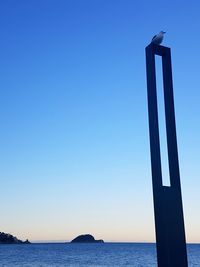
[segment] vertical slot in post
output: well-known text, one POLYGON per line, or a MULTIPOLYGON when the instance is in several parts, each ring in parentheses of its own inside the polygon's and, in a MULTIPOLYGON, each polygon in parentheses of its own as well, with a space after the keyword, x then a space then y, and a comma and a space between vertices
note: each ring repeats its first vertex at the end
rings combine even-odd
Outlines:
POLYGON ((158 116, 159 135, 160 145, 161 165, 162 181, 162 185, 165 186, 171 186, 170 180, 169 165, 168 155, 167 142, 166 126, 165 111, 164 91, 163 84, 162 62, 162 57, 157 55, 155 56, 156 76, 156 80, 157 96, 158 116))

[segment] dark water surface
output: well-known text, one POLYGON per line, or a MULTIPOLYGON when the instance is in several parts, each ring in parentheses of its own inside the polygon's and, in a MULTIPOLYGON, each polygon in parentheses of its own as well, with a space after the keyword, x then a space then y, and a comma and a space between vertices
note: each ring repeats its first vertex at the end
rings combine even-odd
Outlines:
MULTIPOLYGON (((12 267, 48 267, 46 266, 55 267, 78 266, 82 267, 87 266, 113 266, 120 267, 124 266, 141 267, 156 267, 156 251, 155 244, 127 243, 106 243, 104 244, 46 244, 14 245, 0 245, 0 267, 7 266, 12 267)), ((188 249, 189 267, 200 267, 200 245, 194 244, 195 245, 189 244, 188 249)))

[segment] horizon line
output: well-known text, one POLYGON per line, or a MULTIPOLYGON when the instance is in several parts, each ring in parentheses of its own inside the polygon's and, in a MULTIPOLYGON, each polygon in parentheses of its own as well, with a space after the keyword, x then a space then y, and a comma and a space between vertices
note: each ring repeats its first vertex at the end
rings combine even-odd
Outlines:
MULTIPOLYGON (((60 244, 71 243, 71 240, 32 240, 32 242, 29 238, 28 240, 33 244, 60 244)), ((156 244, 156 241, 112 241, 114 240, 106 241, 104 239, 104 243, 127 243, 144 244, 156 244)), ((200 241, 196 241, 198 242, 186 242, 186 244, 193 244, 200 245, 200 241)))

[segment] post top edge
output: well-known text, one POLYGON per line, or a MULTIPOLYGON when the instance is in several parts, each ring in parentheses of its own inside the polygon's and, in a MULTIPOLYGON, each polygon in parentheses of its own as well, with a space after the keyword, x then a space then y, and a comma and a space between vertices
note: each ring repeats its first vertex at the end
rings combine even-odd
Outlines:
POLYGON ((150 43, 150 44, 146 46, 146 48, 150 47, 148 48, 153 48, 156 49, 154 48, 159 49, 170 49, 170 47, 165 46, 161 45, 153 44, 155 43, 150 43))
POLYGON ((150 53, 155 55, 164 56, 164 55, 169 54, 171 53, 171 49, 170 48, 165 46, 159 45, 152 43, 150 43, 145 49, 148 54, 150 53))

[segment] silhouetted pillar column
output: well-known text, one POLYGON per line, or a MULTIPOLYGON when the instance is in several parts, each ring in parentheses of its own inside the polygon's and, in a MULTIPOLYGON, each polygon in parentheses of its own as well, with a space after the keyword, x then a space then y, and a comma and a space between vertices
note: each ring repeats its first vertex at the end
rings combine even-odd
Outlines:
POLYGON ((171 59, 171 55, 170 48, 153 44, 152 43, 146 47, 146 60, 147 80, 148 102, 149 124, 151 158, 152 178, 153 187, 154 207, 155 221, 156 235, 157 251, 158 267, 188 267, 187 258, 183 212, 181 191, 179 167, 178 156, 176 131, 173 90, 171 59), (165 107, 166 127, 168 154, 170 180, 171 186, 163 186, 162 179, 162 171, 161 162, 159 132, 157 98, 156 79, 155 54, 162 57, 163 82, 165 107))

